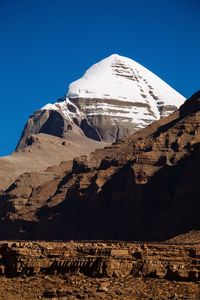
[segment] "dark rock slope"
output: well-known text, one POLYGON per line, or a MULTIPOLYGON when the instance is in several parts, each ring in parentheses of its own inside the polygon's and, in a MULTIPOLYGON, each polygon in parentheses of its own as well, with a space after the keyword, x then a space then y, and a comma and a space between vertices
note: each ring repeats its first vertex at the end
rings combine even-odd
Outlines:
POLYGON ((26 239, 93 239, 162 241, 200 228, 200 190, 199 186, 200 178, 200 143, 200 93, 196 93, 179 110, 168 117, 156 122, 121 142, 105 148, 96 150, 88 157, 84 156, 74 159, 71 169, 64 165, 57 167, 52 176, 36 173, 27 173, 21 176, 1 195, 0 208, 0 238, 5 239, 11 238, 26 239))

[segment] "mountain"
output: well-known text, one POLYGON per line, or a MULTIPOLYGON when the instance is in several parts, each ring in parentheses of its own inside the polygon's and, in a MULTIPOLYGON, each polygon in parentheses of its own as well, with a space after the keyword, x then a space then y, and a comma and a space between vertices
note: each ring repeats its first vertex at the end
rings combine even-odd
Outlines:
POLYGON ((184 102, 185 98, 173 89, 158 77, 148 70, 136 62, 128 58, 115 54, 106 58, 94 65, 86 71, 82 78, 70 84, 67 95, 54 104, 48 104, 43 107, 31 115, 25 127, 18 145, 17 150, 29 145, 30 134, 34 134, 43 133, 53 135, 62 138, 66 138, 69 131, 92 139, 98 141, 103 141, 111 143, 123 138, 159 119, 168 115, 179 107, 184 102))
MULTIPOLYGON (((180 240, 184 240, 183 235, 195 231, 200 232, 200 194, 199 183, 200 177, 199 173, 200 161, 200 91, 185 102, 180 108, 169 116, 161 119, 121 141, 115 143, 108 147, 96 150, 88 156, 84 156, 74 159, 72 164, 65 163, 41 173, 34 172, 21 175, 6 191, 1 193, 0 200, 0 239, 27 239, 98 240, 119 240, 162 241, 181 236, 180 240)), ((199 233, 194 237, 199 240, 199 233)))
POLYGON ((111 143, 119 140, 146 126, 150 123, 167 115, 178 108, 184 102, 184 97, 179 94, 154 74, 131 59, 114 54, 104 59, 87 70, 82 78, 70 84, 68 91, 67 96, 61 99, 54 104, 48 104, 38 110, 30 116, 24 129, 15 152, 11 155, 0 159, 0 189, 6 189, 19 175, 29 171, 41 171, 48 167, 59 164, 63 160, 70 160, 77 156, 87 154, 97 148, 101 148, 111 143))

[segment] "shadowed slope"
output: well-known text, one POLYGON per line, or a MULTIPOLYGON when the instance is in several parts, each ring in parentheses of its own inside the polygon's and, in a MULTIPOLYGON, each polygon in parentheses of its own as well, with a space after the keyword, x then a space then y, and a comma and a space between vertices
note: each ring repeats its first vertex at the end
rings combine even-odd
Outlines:
POLYGON ((199 154, 200 146, 200 107, 199 94, 196 94, 177 111, 170 116, 155 123, 121 142, 115 143, 112 146, 96 150, 87 157, 83 156, 74 160, 71 170, 67 169, 63 171, 54 179, 41 183, 35 183, 35 174, 24 175, 1 196, 1 203, 7 205, 6 209, 1 209, 2 229, 0 236, 6 236, 3 232, 8 224, 13 228, 5 232, 9 238, 52 239, 103 239, 160 241, 200 228, 200 198, 199 179, 200 158, 199 154))

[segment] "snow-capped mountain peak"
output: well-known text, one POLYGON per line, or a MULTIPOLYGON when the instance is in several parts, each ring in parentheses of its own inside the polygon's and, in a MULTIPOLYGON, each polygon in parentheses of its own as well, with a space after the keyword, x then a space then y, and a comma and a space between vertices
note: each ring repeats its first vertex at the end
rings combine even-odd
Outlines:
POLYGON ((115 99, 129 101, 133 102, 150 103, 154 109, 154 113, 157 119, 158 118, 163 116, 160 110, 161 103, 178 107, 184 102, 184 97, 178 93, 162 80, 154 74, 138 63, 131 59, 121 56, 117 54, 113 54, 90 67, 80 79, 70 84, 68 94, 69 99, 77 97, 107 99, 115 99))
MULTIPOLYGON (((186 99, 166 83, 150 71, 132 59, 115 54, 113 54, 90 67, 81 78, 75 81, 70 84, 66 98, 53 104, 48 104, 41 108, 39 112, 33 116, 34 121, 27 125, 27 132, 36 133, 41 132, 59 135, 62 137, 70 130, 96 140, 109 142, 113 142, 126 136, 131 134, 139 129, 144 128, 152 122, 168 115, 178 108, 186 99), (60 126, 59 130, 53 127, 60 126), (32 124, 37 124, 34 129, 32 124), (44 110, 47 113, 43 114, 44 110)), ((18 145, 24 145, 21 141, 18 145)), ((21 138, 24 142, 25 137, 21 138)))

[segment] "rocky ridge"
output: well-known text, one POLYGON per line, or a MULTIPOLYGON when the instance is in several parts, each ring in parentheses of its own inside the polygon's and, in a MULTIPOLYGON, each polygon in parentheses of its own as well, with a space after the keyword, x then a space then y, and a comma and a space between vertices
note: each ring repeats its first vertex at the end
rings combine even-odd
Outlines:
POLYGON ((74 159, 70 170, 63 168, 56 178, 49 180, 47 176, 44 182, 36 181, 37 174, 31 173, 20 176, 0 197, 0 216, 1 220, 0 235, 1 239, 25 239, 68 240, 75 239, 80 240, 124 240, 163 241, 199 228, 199 176, 198 167, 200 163, 199 155, 200 130, 199 126, 200 110, 200 93, 196 93, 179 110, 129 137, 122 142, 115 143, 111 146, 103 149, 95 150, 92 154, 74 159))

